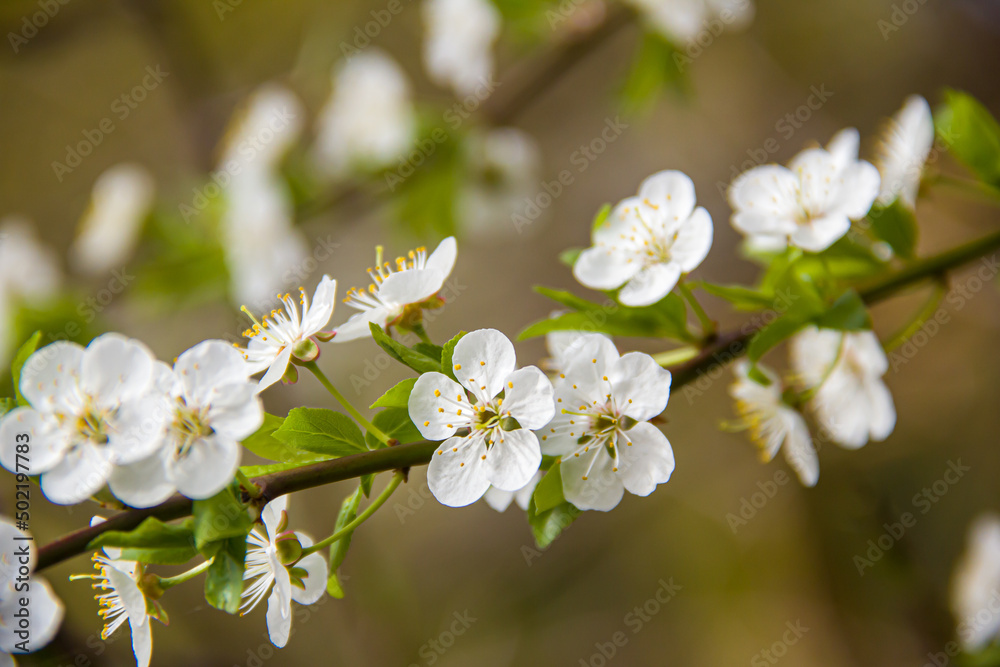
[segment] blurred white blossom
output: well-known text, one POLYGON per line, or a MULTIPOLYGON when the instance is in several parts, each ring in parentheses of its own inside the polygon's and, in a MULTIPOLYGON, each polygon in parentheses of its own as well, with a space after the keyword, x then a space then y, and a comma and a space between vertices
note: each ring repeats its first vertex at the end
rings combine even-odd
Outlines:
POLYGON ((423 9, 425 32, 423 54, 425 67, 431 79, 439 85, 452 88, 456 94, 464 96, 474 93, 492 74, 494 69, 493 46, 501 31, 501 14, 489 0, 424 0, 423 9))
POLYGON ((935 133, 931 108, 923 97, 915 95, 908 98, 903 107, 888 123, 880 143, 875 163, 881 173, 881 186, 878 202, 886 207, 898 197, 903 204, 912 209, 915 205, 924 166, 933 146, 935 133))
POLYGON ((17 645, 26 646, 33 652, 50 643, 58 631, 64 616, 64 605, 55 594, 47 581, 33 573, 37 560, 37 548, 32 537, 17 528, 10 519, 0 516, 0 621, 0 664, 14 664, 11 654, 25 653, 17 645), (26 642, 22 635, 23 629, 20 625, 26 611, 30 614, 29 636, 26 642))
POLYGON ((128 261, 138 242, 144 220, 152 208, 155 186, 153 178, 145 168, 134 164, 119 164, 102 173, 94 185, 89 206, 79 225, 79 232, 70 249, 70 255, 75 265, 84 272, 98 274, 121 266, 128 261))
POLYGON ((755 9, 753 0, 626 0, 643 14, 653 27, 674 44, 681 46, 694 42, 704 31, 715 37, 720 25, 728 29, 739 30, 748 26, 753 20, 755 9))
POLYGON ((370 170, 381 168, 393 163, 411 148, 416 134, 416 117, 411 97, 410 85, 403 70, 385 52, 372 48, 342 63, 333 74, 333 92, 317 118, 318 132, 314 149, 314 160, 321 169, 332 175, 341 175, 351 169, 370 170))
POLYGON ((958 622, 957 633, 964 650, 975 653, 1000 636, 1000 517, 991 513, 979 516, 969 528, 967 547, 956 568, 951 586, 951 605, 958 622))
POLYGON ((35 306, 56 294, 62 278, 55 253, 37 240, 29 222, 19 216, 10 216, 0 220, 0 368, 5 368, 10 361, 16 344, 14 327, 15 313, 19 302, 31 302, 35 306))

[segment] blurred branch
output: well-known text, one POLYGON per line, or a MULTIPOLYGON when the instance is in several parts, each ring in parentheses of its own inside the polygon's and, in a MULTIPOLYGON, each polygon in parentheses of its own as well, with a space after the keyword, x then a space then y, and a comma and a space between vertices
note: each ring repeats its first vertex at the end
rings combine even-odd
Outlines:
MULTIPOLYGON (((255 478, 253 482, 261 489, 259 502, 266 502, 285 494, 384 471, 397 470, 428 463, 438 443, 433 441, 388 447, 304 466, 255 478)), ((948 272, 1000 249, 1000 231, 940 254, 917 261, 860 291, 865 302, 871 304, 893 296, 913 285, 928 279, 939 278, 948 272)), ((73 532, 43 547, 39 552, 37 570, 41 570, 87 551, 89 543, 100 534, 112 530, 129 531, 151 516, 166 522, 192 514, 192 500, 176 494, 164 503, 153 508, 125 511, 98 525, 73 532)), ((745 353, 746 345, 759 327, 748 325, 739 330, 720 334, 695 358, 672 368, 674 389, 689 383, 717 364, 727 364, 745 353)))

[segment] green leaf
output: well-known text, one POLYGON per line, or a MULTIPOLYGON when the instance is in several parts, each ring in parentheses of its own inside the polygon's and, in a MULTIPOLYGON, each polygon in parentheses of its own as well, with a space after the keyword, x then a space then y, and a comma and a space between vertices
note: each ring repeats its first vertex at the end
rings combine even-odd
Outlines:
POLYGON ((688 79, 684 71, 690 59, 654 30, 646 30, 632 64, 621 93, 623 107, 629 112, 639 112, 648 110, 664 90, 671 89, 683 92, 688 86, 688 79))
POLYGON ((981 180, 993 186, 1000 186, 1000 125, 989 111, 970 94, 949 89, 945 94, 945 105, 936 113, 935 124, 938 135, 948 147, 951 153, 981 180))
MULTIPOLYGON (((344 537, 331 544, 329 556, 329 577, 327 587, 328 593, 333 597, 342 598, 344 593, 337 577, 337 571, 345 558, 353 536, 353 531, 344 537)), ((343 501, 335 523, 334 532, 340 531, 357 517, 357 512, 363 493, 361 486, 343 501)))
POLYGON ((365 451, 364 437, 360 429, 350 417, 328 409, 308 408, 293 408, 284 422, 273 434, 276 439, 297 449, 333 457, 346 455, 365 451))
POLYGON ((597 231, 600 227, 604 225, 613 209, 612 205, 609 203, 605 203, 598 211, 593 220, 592 225, 592 231, 597 231))
POLYGON ((411 349, 437 361, 439 364, 443 351, 443 347, 422 341, 413 345, 411 349))
POLYGON ((212 556, 214 560, 207 570, 204 589, 206 600, 214 607, 231 614, 238 614, 243 588, 244 565, 246 552, 246 535, 212 543, 212 556))
POLYGON ((827 311, 817 318, 816 323, 818 327, 847 331, 858 331, 871 329, 872 323, 866 305, 856 291, 851 289, 844 292, 827 311))
MULTIPOLYGON (((424 440, 419 431, 413 423, 406 408, 387 408, 375 414, 372 420, 373 425, 391 438, 395 439, 401 444, 407 444, 424 440)), ((365 433, 365 440, 369 448, 373 449, 383 446, 381 442, 369 433, 365 433)))
POLYGON ((405 408, 408 406, 408 399, 411 392, 416 381, 416 378, 408 378, 400 382, 386 392, 370 406, 371 409, 392 407, 405 408))
POLYGON ((234 537, 245 539, 253 525, 253 521, 247 509, 239 499, 238 485, 232 484, 210 498, 202 500, 194 500, 193 511, 194 520, 193 527, 196 547, 204 554, 206 548, 210 543, 234 537))
POLYGON ((5 398, 0 398, 0 417, 14 409, 17 405, 16 400, 12 398, 3 397, 5 398))
POLYGON ((583 250, 582 248, 570 248, 561 252, 558 257, 560 262, 564 265, 569 267, 573 267, 583 250))
MULTIPOLYGON (((375 473, 360 476, 360 487, 366 497, 370 497, 371 490, 374 483, 375 473)), ((367 439, 367 433, 366 436, 367 439)))
POLYGON ((21 406, 27 406, 28 402, 23 396, 20 389, 20 379, 22 370, 24 365, 28 359, 37 349, 42 336, 42 331, 36 331, 21 347, 16 354, 11 364, 11 369, 15 394, 16 398, 16 403, 21 406))
POLYGON ((913 211, 906 206, 897 198, 890 206, 884 207, 877 205, 873 208, 868 217, 872 224, 871 229, 873 234, 890 245, 895 253, 901 257, 908 259, 914 256, 918 235, 918 228, 916 218, 913 211))
POLYGON ((601 306, 586 299, 579 297, 568 291, 552 289, 542 286, 534 286, 534 291, 575 311, 591 311, 601 306))
POLYGON ((543 478, 539 482, 534 491, 532 496, 534 505, 536 512, 545 512, 558 506, 566 502, 563 491, 561 472, 561 466, 558 464, 553 464, 543 478))
POLYGON ((518 338, 522 340, 555 331, 575 330, 594 331, 620 336, 668 338, 686 341, 690 338, 686 324, 686 306, 682 298, 673 292, 655 304, 640 308, 625 307, 610 298, 603 304, 588 301, 569 292, 538 286, 535 291, 577 312, 566 313, 534 323, 520 333, 518 338))
POLYGON ((796 333, 810 322, 810 318, 805 318, 789 313, 779 318, 763 328, 754 335, 749 344, 747 352, 748 357, 754 364, 758 361, 770 350, 796 333))
POLYGON ((440 359, 435 359, 425 354, 410 348, 390 338, 378 324, 369 323, 374 341, 395 359, 419 373, 432 372, 441 372, 441 367, 440 359))
POLYGON ((243 445, 250 451, 263 458, 282 463, 291 463, 293 467, 318 460, 315 453, 305 452, 280 441, 274 437, 274 432, 282 426, 285 418, 265 413, 264 423, 256 432, 243 441, 243 445))
POLYGON ((549 546, 582 512, 567 501, 543 512, 537 512, 533 498, 527 513, 529 524, 538 547, 543 549, 549 546))
POLYGON ((851 241, 849 237, 844 237, 819 254, 807 254, 796 260, 790 268, 799 276, 809 276, 819 279, 825 277, 851 280, 868 277, 881 272, 886 268, 886 260, 874 254, 872 248, 851 241))
POLYGON ((466 331, 461 331, 457 334, 445 344, 441 357, 441 368, 442 372, 453 380, 457 380, 454 374, 453 363, 453 356, 455 347, 460 340, 466 335, 466 331))
POLYGON ((695 284, 708 293, 726 300, 738 310, 745 311, 757 311, 774 307, 774 295, 737 285, 719 285, 703 281, 695 284))
POLYGON ((108 531, 94 538, 88 545, 88 549, 96 549, 106 547, 123 548, 122 558, 149 563, 170 564, 180 564, 188 561, 197 554, 194 533, 192 529, 193 520, 188 519, 179 524, 167 524, 154 517, 148 517, 134 529, 130 531, 108 531))

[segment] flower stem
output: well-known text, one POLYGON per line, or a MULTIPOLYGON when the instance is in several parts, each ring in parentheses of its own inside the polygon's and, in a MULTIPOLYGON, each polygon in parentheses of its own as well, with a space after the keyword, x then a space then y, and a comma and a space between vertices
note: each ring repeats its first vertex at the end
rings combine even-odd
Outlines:
POLYGON ((663 367, 667 367, 671 365, 685 362, 697 356, 699 352, 698 348, 691 346, 687 346, 651 355, 654 360, 659 365, 663 367))
POLYGON ((703 338, 708 338, 714 334, 716 330, 716 324, 707 314, 687 284, 681 279, 677 284, 680 292, 683 297, 691 306, 700 323, 703 338))
POLYGON ((187 571, 172 577, 164 578, 159 578, 157 582, 161 589, 165 590, 191 579, 208 569, 214 560, 213 558, 203 562, 197 566, 187 571))
POLYGON ((311 361, 301 365, 310 370, 328 391, 348 412, 353 418, 375 437, 387 445, 389 437, 364 417, 330 381, 318 366, 315 361, 311 361))
POLYGON ((403 480, 402 472, 396 472, 389 483, 379 496, 360 514, 348 524, 328 537, 302 550, 303 557, 308 555, 328 546, 349 535, 379 509, 389 498, 403 480))
POLYGON ((924 305, 917 313, 911 321, 889 340, 885 345, 886 351, 891 351, 902 345, 921 329, 924 325, 937 311, 947 291, 947 287, 943 281, 939 281, 935 285, 932 293, 924 305))
POLYGON ((412 331, 419 337, 421 341, 430 345, 434 344, 428 335, 422 324, 418 322, 419 323, 414 324, 409 327, 411 331, 412 331))
POLYGON ((237 470, 236 475, 237 480, 250 497, 255 499, 261 497, 262 489, 248 478, 242 471, 237 470))

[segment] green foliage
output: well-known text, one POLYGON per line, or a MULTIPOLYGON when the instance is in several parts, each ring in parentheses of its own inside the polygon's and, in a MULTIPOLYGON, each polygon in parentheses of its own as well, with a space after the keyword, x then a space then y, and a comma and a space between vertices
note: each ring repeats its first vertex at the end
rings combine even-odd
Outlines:
POLYGON ((546 512, 566 502, 563 491, 560 464, 553 464, 545 475, 540 481, 533 492, 532 501, 537 513, 546 512))
POLYGON ((864 302, 855 290, 851 289, 846 291, 824 312, 816 318, 815 322, 819 327, 846 331, 858 331, 871 329, 871 319, 864 302))
POLYGON ((23 406, 28 405, 28 403, 21 393, 20 384, 21 373, 24 365, 30 356, 37 350, 42 335, 42 331, 36 331, 21 347, 16 354, 12 362, 11 369, 16 400, 17 404, 23 406))
POLYGON ((875 254, 869 246, 851 240, 851 236, 847 235, 819 254, 804 254, 791 264, 791 268, 800 275, 806 274, 816 279, 853 280, 870 277, 885 270, 886 262, 875 254))
POLYGON ((561 252, 558 257, 560 262, 564 265, 569 267, 573 267, 583 250, 582 248, 570 248, 561 252))
POLYGON ((350 417, 327 409, 311 408, 294 408, 278 429, 273 432, 273 438, 295 449, 334 457, 357 453, 365 450, 364 437, 360 429, 350 417))
POLYGON ((944 141, 952 155, 972 171, 978 179, 992 186, 1000 187, 1000 125, 991 113, 971 95, 960 91, 948 90, 945 94, 945 103, 938 111, 935 117, 935 123, 938 136, 944 141))
POLYGON ((605 203, 598 211, 592 222, 592 231, 597 231, 597 229, 604 225, 613 209, 612 205, 609 203, 605 203))
POLYGON ((774 295, 757 290, 736 285, 732 286, 719 285, 703 281, 693 284, 709 293, 727 301, 736 309, 742 311, 755 311, 767 309, 774 305, 774 295))
POLYGON ((271 466, 256 466, 241 468, 248 476, 257 476, 270 472, 297 467, 304 464, 327 459, 327 456, 319 456, 314 452, 306 451, 279 440, 273 434, 283 425, 285 418, 265 413, 264 421, 259 430, 243 441, 243 445, 251 452, 266 459, 289 465, 271 466), (266 468, 274 468, 263 472, 259 471, 266 468), (247 470, 252 470, 255 474, 250 474, 247 470))
POLYGON ((408 408, 408 399, 416 381, 416 378, 408 378, 398 383, 387 391, 369 407, 372 409, 379 408, 408 408))
POLYGON ((380 326, 374 323, 370 323, 370 327, 374 341, 395 359, 418 373, 433 372, 441 372, 441 366, 440 357, 436 359, 428 354, 417 349, 408 347, 388 336, 380 326))
MULTIPOLYGON (((339 599, 344 597, 344 593, 337 576, 337 571, 345 558, 353 536, 353 531, 330 545, 329 560, 329 576, 327 584, 327 590, 330 595, 339 599)), ((343 501, 335 523, 334 533, 339 532, 356 518, 363 491, 361 486, 343 501)))
POLYGON ((755 363, 759 360, 771 349, 792 336, 809 323, 810 319, 796 314, 786 314, 767 325, 757 332, 750 341, 747 351, 748 358, 755 363))
POLYGON ((621 92, 622 105, 629 112, 640 112, 648 110, 664 91, 685 92, 689 87, 689 80, 684 71, 687 58, 679 49, 654 30, 648 30, 644 33, 621 92))
POLYGON ((3 397, 5 398, 0 398, 0 417, 14 409, 17 405, 16 399, 3 397))
MULTIPOLYGON (((372 420, 372 424, 388 436, 395 439, 401 444, 407 444, 420 441, 423 439, 419 431, 410 419, 407 408, 387 408, 375 414, 372 420)), ((374 449, 383 446, 381 442, 370 433, 365 433, 365 441, 370 449, 374 449)))
POLYGON ((241 501, 239 487, 234 483, 211 498, 193 501, 193 529, 196 548, 204 554, 210 543, 234 537, 245 538, 252 527, 253 521, 248 510, 241 501))
POLYGON ((868 218, 871 222, 871 231, 875 237, 887 243, 898 256, 908 259, 914 257, 918 236, 918 228, 916 218, 913 211, 906 206, 897 198, 888 208, 877 205, 868 213, 868 218))
POLYGON ((214 558, 206 573, 204 593, 207 601, 214 607, 230 614, 238 614, 243 588, 244 567, 246 551, 246 536, 242 535, 211 543, 203 553, 207 558, 214 558))
POLYGON ((527 517, 538 548, 547 548, 582 512, 569 503, 564 502, 550 509, 540 512, 535 507, 534 497, 528 507, 527 517))
POLYGON ((425 118, 419 140, 414 144, 425 148, 421 148, 422 161, 420 165, 407 162, 396 168, 388 170, 383 174, 386 185, 394 195, 395 219, 413 233, 422 236, 448 236, 457 233, 457 222, 454 206, 465 171, 462 147, 459 137, 448 133, 438 118, 425 118))
POLYGON ((114 547, 123 549, 122 558, 146 563, 167 564, 179 564, 187 562, 197 554, 193 526, 194 520, 189 518, 177 525, 166 524, 154 517, 148 517, 132 531, 108 531, 98 536, 88 544, 88 549, 96 549, 106 547, 114 547))
POLYGON ((681 297, 672 293, 657 303, 647 307, 637 308, 623 306, 610 299, 604 304, 594 303, 576 296, 568 292, 536 286, 536 291, 574 311, 534 323, 519 334, 518 338, 522 340, 546 334, 552 331, 577 330, 601 332, 616 336, 665 338, 688 342, 693 340, 686 323, 686 305, 681 297))
POLYGON ((454 375, 453 362, 454 349, 458 342, 466 335, 466 331, 462 331, 457 334, 445 344, 441 357, 441 366, 442 372, 453 380, 458 381, 454 375))

